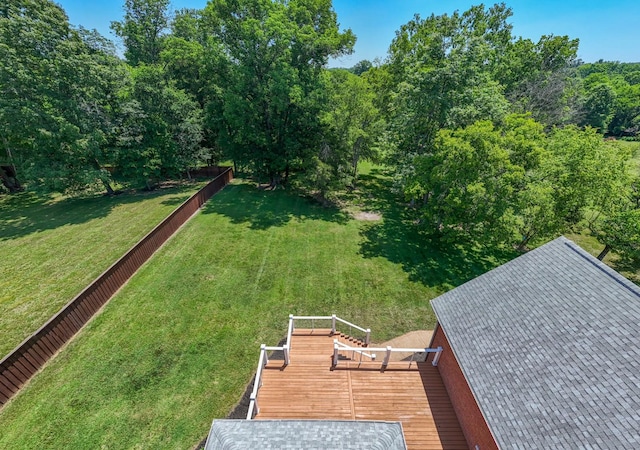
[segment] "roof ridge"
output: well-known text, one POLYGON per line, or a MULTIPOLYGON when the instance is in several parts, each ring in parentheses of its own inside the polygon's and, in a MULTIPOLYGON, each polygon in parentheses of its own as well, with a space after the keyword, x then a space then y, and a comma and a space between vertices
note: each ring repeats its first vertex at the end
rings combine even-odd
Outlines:
POLYGON ((560 236, 565 240, 564 244, 570 249, 576 253, 598 269, 604 272, 608 276, 638 297, 640 298, 640 288, 635 284, 600 260, 595 257, 582 248, 577 244, 571 240, 563 236, 560 236))

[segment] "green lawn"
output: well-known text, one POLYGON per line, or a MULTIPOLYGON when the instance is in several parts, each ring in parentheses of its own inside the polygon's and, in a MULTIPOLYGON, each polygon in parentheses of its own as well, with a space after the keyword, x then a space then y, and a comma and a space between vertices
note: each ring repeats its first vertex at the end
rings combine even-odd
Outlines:
POLYGON ((193 184, 149 193, 125 194, 113 197, 65 198, 61 197, 39 198, 29 193, 0 197, 0 252, 3 256, 3 263, 0 267, 0 359, 44 323, 64 305, 128 250, 134 244, 203 184, 193 184))
POLYGON ((213 417, 225 417, 239 399, 255 371, 260 343, 276 344, 286 332, 288 314, 335 314, 373 330, 373 341, 381 341, 409 330, 431 328, 435 322, 428 300, 444 290, 469 279, 510 258, 514 254, 492 255, 451 247, 445 252, 419 239, 406 224, 402 211, 394 206, 391 198, 378 195, 388 189, 389 180, 375 170, 361 178, 361 190, 349 195, 350 210, 376 211, 384 217, 379 221, 359 221, 341 211, 324 208, 283 191, 264 192, 237 181, 223 190, 155 256, 81 333, 27 388, 0 412, 0 448, 172 448, 189 449, 205 437, 213 417))

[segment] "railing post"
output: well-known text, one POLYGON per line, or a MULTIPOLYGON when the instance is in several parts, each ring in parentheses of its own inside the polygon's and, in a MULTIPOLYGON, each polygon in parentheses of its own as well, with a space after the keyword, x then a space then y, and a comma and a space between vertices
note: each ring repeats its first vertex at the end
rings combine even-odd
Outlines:
POLYGON ((289 317, 289 325, 287 337, 287 341, 286 343, 289 347, 290 349, 291 344, 291 340, 294 328, 294 318, 293 314, 290 314, 289 317))
POLYGON ((334 339, 334 347, 333 362, 332 367, 336 367, 338 363, 338 343, 337 339, 334 339))
POLYGON ((290 361, 290 356, 289 347, 286 343, 283 347, 284 357, 285 361, 285 365, 289 365, 290 361))
POLYGON ((368 347, 370 343, 370 336, 371 330, 369 328, 366 330, 365 343, 365 347, 368 347))
POLYGON ((388 365, 390 358, 392 350, 392 348, 391 346, 387 346, 386 349, 386 353, 385 358, 382 364, 382 366, 386 368, 388 365))
POLYGON ((268 356, 266 350, 266 344, 262 344, 261 347, 261 352, 264 352, 264 355, 263 366, 265 366, 267 365, 269 361, 268 356))
POLYGON ((336 315, 334 314, 332 314, 332 326, 331 333, 332 335, 336 333, 336 315))
MULTIPOLYGON (((250 401, 254 403, 254 409, 256 416, 259 412, 259 408, 256 395, 252 393, 250 396, 250 401)), ((252 416, 253 416, 253 414, 251 414, 252 416)))
POLYGON ((442 353, 443 349, 440 345, 437 349, 437 353, 436 353, 432 362, 433 367, 438 365, 438 362, 442 353))
POLYGON ((247 413, 246 420, 252 420, 253 416, 254 405, 253 394, 250 394, 250 399, 248 411, 247 413))

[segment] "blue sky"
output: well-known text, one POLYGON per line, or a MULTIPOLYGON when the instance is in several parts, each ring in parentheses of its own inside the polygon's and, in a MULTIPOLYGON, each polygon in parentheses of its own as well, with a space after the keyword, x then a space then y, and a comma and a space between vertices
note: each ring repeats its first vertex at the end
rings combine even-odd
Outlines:
MULTIPOLYGON (((524 0, 515 0, 506 2, 514 11, 510 21, 514 26, 513 34, 537 41, 542 34, 566 35, 580 39, 579 58, 588 63, 599 59, 629 62, 640 62, 640 0, 524 0)), ((351 28, 358 38, 354 54, 331 62, 331 66, 349 67, 363 59, 385 58, 388 47, 400 26, 408 21, 418 12, 423 18, 433 13, 437 15, 458 10, 463 11, 481 1, 447 0, 333 0, 341 29, 351 28)), ((122 19, 122 0, 57 0, 67 13, 72 24, 96 29, 104 35, 115 40, 109 29, 110 21, 122 19)), ((184 7, 203 8, 207 0, 172 0, 172 7, 177 10, 184 7)), ((495 2, 485 1, 486 6, 495 2)))

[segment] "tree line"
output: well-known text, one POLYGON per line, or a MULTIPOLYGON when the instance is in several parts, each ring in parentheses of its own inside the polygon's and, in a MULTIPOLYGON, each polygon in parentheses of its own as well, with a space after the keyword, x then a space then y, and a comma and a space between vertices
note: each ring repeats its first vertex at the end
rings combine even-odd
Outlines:
POLYGON ((365 72, 378 93, 379 109, 385 113, 385 141, 388 160, 395 168, 397 188, 413 206, 416 221, 424 232, 449 241, 525 247, 586 225, 606 246, 601 259, 611 247, 632 258, 640 256, 640 214, 638 198, 639 176, 630 170, 630 150, 617 142, 603 139, 605 135, 636 136, 634 125, 640 111, 636 105, 640 98, 633 95, 637 64, 604 63, 584 64, 577 60, 578 40, 563 36, 543 36, 537 41, 514 37, 508 19, 513 12, 503 3, 491 7, 475 6, 465 12, 414 19, 401 27, 391 45, 386 62, 365 72), (602 90, 612 94, 602 101, 602 90))
POLYGON ((640 232, 638 182, 629 169, 629 151, 603 136, 635 137, 640 123, 640 65, 606 62, 583 64, 577 59, 578 39, 546 34, 535 41, 514 36, 509 21, 513 11, 504 4, 474 6, 467 11, 413 18, 397 31, 384 61, 362 61, 350 69, 326 69, 329 58, 351 53, 356 38, 350 30, 341 30, 330 0, 211 0, 203 10, 183 9, 169 14, 169 0, 124 0, 124 20, 112 23, 112 29, 125 45, 124 59, 120 58, 112 42, 93 31, 71 26, 62 8, 49 0, 10 0, 0 6, 0 173, 5 189, 77 192, 100 188, 112 193, 115 184, 151 188, 162 179, 179 177, 205 162, 228 160, 270 186, 293 184, 326 199, 341 189, 355 187, 360 160, 384 162, 394 171, 396 192, 405 199, 422 232, 446 239, 524 247, 585 223, 609 247, 637 256, 640 232))

